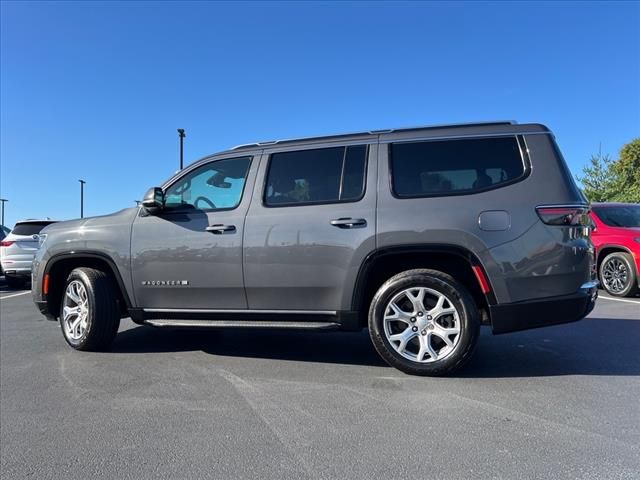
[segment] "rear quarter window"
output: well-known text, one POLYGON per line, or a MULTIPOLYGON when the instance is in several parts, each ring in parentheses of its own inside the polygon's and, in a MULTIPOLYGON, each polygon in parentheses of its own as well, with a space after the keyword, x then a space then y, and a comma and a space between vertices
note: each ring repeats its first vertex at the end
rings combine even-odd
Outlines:
POLYGON ((15 235, 21 235, 28 236, 40 233, 43 228, 49 225, 54 222, 31 222, 27 223, 17 223, 11 233, 15 235))
POLYGON ((493 138, 461 139, 396 143, 390 144, 390 162, 393 194, 401 198, 452 195, 470 193, 487 190, 519 180, 525 175, 526 169, 519 142, 515 136, 493 138))

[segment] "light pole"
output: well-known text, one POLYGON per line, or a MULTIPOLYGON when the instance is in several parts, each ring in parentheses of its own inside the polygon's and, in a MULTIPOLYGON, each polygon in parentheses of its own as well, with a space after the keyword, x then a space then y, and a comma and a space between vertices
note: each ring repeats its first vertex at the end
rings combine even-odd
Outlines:
POLYGON ((81 186, 80 193, 80 218, 83 218, 84 214, 84 184, 87 182, 79 178, 78 182, 79 181, 81 186))
POLYGON ((183 168, 183 139, 186 137, 185 130, 180 128, 178 129, 177 129, 180 139, 180 170, 184 169, 183 168))
POLYGON ((9 202, 8 201, 7 199, 0 199, 1 205, 2 203, 1 216, 1 220, 0 225, 3 225, 4 227, 4 218, 5 206, 5 202, 9 202))

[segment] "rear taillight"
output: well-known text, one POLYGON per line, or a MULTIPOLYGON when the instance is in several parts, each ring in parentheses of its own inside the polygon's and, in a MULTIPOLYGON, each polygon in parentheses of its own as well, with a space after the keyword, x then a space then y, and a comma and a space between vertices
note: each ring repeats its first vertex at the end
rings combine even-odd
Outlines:
POLYGON ((0 241, 0 246, 3 247, 8 247, 15 243, 15 241, 0 241))
POLYGON ((582 205, 550 205, 548 206, 540 206, 536 207, 537 214, 544 223, 549 225, 564 226, 575 226, 582 227, 590 225, 590 219, 588 214, 590 209, 588 206, 582 205))

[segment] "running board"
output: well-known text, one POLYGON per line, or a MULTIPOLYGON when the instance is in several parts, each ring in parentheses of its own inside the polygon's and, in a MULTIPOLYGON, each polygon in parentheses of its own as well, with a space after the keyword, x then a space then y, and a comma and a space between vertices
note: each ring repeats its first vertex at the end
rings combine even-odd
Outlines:
POLYGON ((277 329, 323 330, 328 330, 337 329, 341 327, 340 323, 332 322, 304 322, 282 321, 237 320, 189 320, 167 319, 145 319, 144 323, 151 326, 158 327, 189 328, 254 328, 277 329))

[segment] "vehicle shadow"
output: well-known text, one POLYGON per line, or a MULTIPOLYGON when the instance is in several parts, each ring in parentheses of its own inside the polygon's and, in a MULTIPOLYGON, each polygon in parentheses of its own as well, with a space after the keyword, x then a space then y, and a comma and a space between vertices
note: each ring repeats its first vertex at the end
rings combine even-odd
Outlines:
POLYGON ((640 376, 640 370, 640 320, 590 317, 576 323, 498 336, 483 335, 475 355, 468 366, 460 372, 459 377, 476 378, 525 377, 574 375, 640 376))
POLYGON ((133 353, 199 351, 220 356, 328 363, 386 367, 386 363, 378 356, 369 339, 367 332, 312 332, 283 330, 279 331, 231 329, 219 330, 188 330, 158 329, 150 327, 140 326, 118 334, 111 350, 118 353, 133 353))
MULTIPOLYGON (((579 375, 640 376, 640 320, 600 318, 588 318, 576 323, 495 336, 487 328, 483 329, 477 350, 467 366, 454 375, 458 378, 502 378, 579 375)), ((389 368, 374 350, 367 332, 323 332, 217 330, 197 331, 157 329, 149 327, 137 327, 119 333, 112 348, 113 353, 133 353, 199 351, 219 356, 290 361, 327 363, 389 368)))

